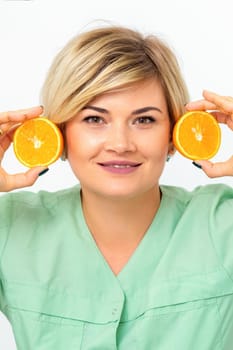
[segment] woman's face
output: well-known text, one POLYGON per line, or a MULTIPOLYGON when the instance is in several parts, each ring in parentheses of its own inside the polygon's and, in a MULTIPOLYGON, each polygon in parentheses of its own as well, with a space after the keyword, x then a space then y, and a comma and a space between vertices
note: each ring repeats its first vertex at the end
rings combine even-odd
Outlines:
POLYGON ((71 120, 67 122, 66 133, 68 157, 71 167, 81 184, 83 193, 87 192, 95 195, 115 198, 120 197, 130 198, 141 195, 146 192, 154 190, 158 183, 161 174, 168 154, 170 141, 170 125, 168 112, 164 94, 161 85, 156 79, 133 84, 123 89, 106 93, 94 99, 71 120))

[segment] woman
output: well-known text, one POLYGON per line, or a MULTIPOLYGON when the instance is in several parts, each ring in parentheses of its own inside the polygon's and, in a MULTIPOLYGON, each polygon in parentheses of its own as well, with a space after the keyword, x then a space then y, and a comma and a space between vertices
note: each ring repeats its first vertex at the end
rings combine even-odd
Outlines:
MULTIPOLYGON (((133 30, 117 27, 106 27, 84 33, 73 39, 56 57, 47 77, 43 92, 44 114, 61 126, 67 146, 63 158, 67 158, 81 185, 53 193, 42 191, 36 194, 24 191, 1 196, 0 247, 0 307, 12 324, 18 349, 29 350, 43 349, 70 350, 116 349, 165 350, 169 349, 230 350, 233 338, 233 260, 231 245, 233 241, 233 190, 225 185, 211 185, 198 188, 191 193, 179 188, 159 185, 159 180, 168 156, 174 153, 171 134, 175 120, 184 113, 188 97, 187 90, 174 55, 164 43, 154 36, 144 37, 133 30)), ((218 122, 224 122, 232 129, 233 99, 205 91, 203 100, 187 104, 186 109, 213 110, 218 122)), ((28 110, 0 113, 1 139, 1 159, 10 144, 14 125, 26 119, 35 117, 43 112, 40 106, 28 110)), ((9 175, 1 168, 0 189, 5 192, 33 184, 44 168, 34 168, 25 174, 9 175)), ((215 164, 205 161, 197 162, 209 176, 233 175, 233 158, 221 164, 215 164)))

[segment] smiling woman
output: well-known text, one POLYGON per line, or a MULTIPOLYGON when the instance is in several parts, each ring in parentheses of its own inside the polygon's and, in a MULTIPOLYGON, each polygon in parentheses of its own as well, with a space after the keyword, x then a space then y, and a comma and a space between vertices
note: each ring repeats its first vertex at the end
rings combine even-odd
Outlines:
MULTIPOLYGON (((91 30, 75 37, 58 54, 49 71, 43 90, 45 115, 60 127, 65 141, 64 156, 69 162, 80 185, 55 192, 42 191, 38 193, 22 191, 1 196, 0 245, 0 307, 11 323, 18 350, 78 350, 104 349, 131 350, 166 349, 231 350, 233 339, 233 260, 232 256, 233 234, 233 190, 222 184, 200 187, 191 192, 172 186, 162 186, 159 182, 167 157, 173 154, 172 132, 175 122, 185 111, 184 106, 188 99, 188 93, 175 56, 166 44, 153 35, 147 36, 127 28, 113 26, 91 30)), ((215 110, 213 114, 217 121, 223 121, 233 130, 233 99, 205 91, 203 100, 190 103, 185 107, 190 110, 215 110)), ((0 159, 2 160, 13 136, 12 126, 43 113, 41 106, 30 109, 0 113, 0 159)), ((33 184, 43 169, 36 167, 23 174, 10 175, 0 167, 0 191, 5 192, 33 184)), ((213 175, 233 175, 233 158, 227 162, 219 164, 198 161, 205 172, 213 175)))
MULTIPOLYGON (((96 98, 66 124, 66 136, 69 162, 75 174, 82 184, 83 197, 93 194, 103 196, 113 196, 127 198, 136 198, 143 193, 154 197, 154 190, 157 185, 164 166, 167 155, 171 150, 170 133, 171 127, 166 102, 161 84, 155 79, 131 84, 126 88, 111 91, 96 98)), ((158 191, 158 201, 160 196, 158 191)))

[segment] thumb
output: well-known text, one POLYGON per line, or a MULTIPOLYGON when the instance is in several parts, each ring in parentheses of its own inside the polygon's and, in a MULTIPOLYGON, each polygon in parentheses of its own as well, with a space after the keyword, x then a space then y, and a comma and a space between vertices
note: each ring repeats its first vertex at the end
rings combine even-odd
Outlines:
POLYGON ((48 168, 44 167, 36 167, 26 171, 25 173, 20 173, 12 175, 9 175, 7 183, 8 184, 7 189, 9 191, 16 189, 31 186, 35 183, 39 176, 43 174, 48 171, 48 168))
POLYGON ((205 173, 208 177, 213 178, 227 176, 233 176, 233 156, 226 161, 222 162, 218 162, 214 163, 210 161, 206 160, 198 160, 194 162, 194 165, 199 165, 199 166, 205 173))

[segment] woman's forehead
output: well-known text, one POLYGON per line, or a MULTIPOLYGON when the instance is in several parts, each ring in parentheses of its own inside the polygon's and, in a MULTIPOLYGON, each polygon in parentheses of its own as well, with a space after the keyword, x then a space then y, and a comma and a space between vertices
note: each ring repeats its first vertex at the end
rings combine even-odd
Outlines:
POLYGON ((155 97, 159 95, 159 96, 163 96, 165 99, 165 95, 163 90, 162 85, 158 79, 156 78, 152 78, 154 79, 147 79, 136 82, 130 83, 125 84, 108 90, 92 98, 90 102, 96 102, 101 99, 107 98, 111 96, 117 96, 122 97, 125 95, 129 95, 131 94, 132 96, 138 93, 142 95, 143 97, 143 93, 146 96, 149 90, 155 97))

